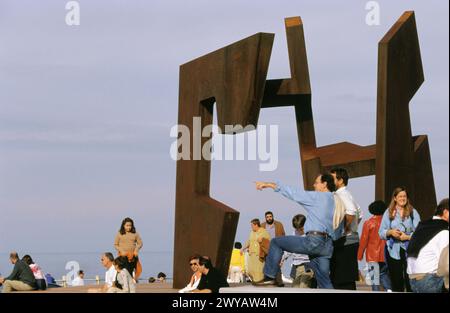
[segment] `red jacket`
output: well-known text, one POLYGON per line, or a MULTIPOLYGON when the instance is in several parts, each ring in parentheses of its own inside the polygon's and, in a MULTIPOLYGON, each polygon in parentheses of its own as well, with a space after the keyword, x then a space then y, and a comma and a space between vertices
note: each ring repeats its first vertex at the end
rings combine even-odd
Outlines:
POLYGON ((358 254, 358 260, 361 261, 365 251, 366 255, 366 262, 385 262, 384 254, 384 250, 386 242, 380 238, 378 233, 381 223, 382 219, 382 215, 378 216, 373 216, 368 220, 364 223, 362 233, 360 240, 358 254))

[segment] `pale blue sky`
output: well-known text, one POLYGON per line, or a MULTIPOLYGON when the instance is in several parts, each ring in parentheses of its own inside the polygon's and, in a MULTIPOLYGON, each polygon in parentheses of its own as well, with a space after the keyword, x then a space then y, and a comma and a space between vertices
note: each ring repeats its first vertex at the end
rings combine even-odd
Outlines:
MULTIPOLYGON (((365 1, 275 1, 195 0, 191 1, 81 0, 81 26, 69 28, 65 23, 65 0, 35 1, 1 0, 0 5, 0 253, 16 249, 20 252, 91 251, 111 250, 114 236, 123 217, 132 216, 144 240, 144 249, 152 251, 173 251, 175 176, 175 162, 169 157, 170 129, 177 121, 179 65, 192 59, 258 32, 276 33, 268 78, 289 77, 289 71, 283 17, 299 15, 303 18, 313 94, 313 106, 318 145, 325 145, 345 140, 364 145, 375 143, 377 43, 405 10, 415 10, 426 80, 411 104, 413 134, 429 134, 436 187, 438 198, 448 197, 449 143, 448 1, 381 1, 381 26, 365 25, 365 1)), ((280 157, 278 170, 271 173, 258 172, 258 162, 213 162, 212 196, 242 212, 236 240, 245 241, 249 232, 248 222, 270 208, 290 232, 290 218, 303 209, 271 192, 256 192, 251 182, 257 179, 278 179, 291 184, 302 184, 293 108, 262 110, 260 124, 280 124, 280 157)), ((350 187, 362 207, 367 207, 374 197, 374 177, 351 180, 350 187)))

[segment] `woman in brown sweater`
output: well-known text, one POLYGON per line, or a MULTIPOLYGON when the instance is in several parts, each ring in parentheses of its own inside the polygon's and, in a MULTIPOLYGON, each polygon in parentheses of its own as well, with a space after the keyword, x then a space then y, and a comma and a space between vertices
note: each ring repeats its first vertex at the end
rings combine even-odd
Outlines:
POLYGON ((142 248, 143 244, 142 240, 138 232, 136 231, 133 220, 127 216, 122 222, 121 227, 115 238, 114 246, 117 251, 119 256, 126 257, 128 263, 126 267, 130 274, 134 274, 134 278, 137 283, 139 277, 142 272, 142 267, 138 257, 139 251, 142 248))

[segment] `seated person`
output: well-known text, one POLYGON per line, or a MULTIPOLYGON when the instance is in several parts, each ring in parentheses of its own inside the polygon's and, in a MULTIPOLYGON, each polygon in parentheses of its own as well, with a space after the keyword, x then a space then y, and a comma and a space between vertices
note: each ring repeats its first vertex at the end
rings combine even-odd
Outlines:
POLYGON ((45 273, 46 284, 47 282, 47 288, 59 288, 63 286, 58 285, 55 279, 51 274, 47 273, 46 275, 45 273))
POLYGON ((19 259, 17 252, 11 252, 10 255, 10 261, 14 266, 12 273, 6 278, 0 277, 0 282, 3 286, 3 293, 9 293, 13 291, 30 291, 36 289, 36 280, 32 271, 28 265, 23 261, 19 259))
POLYGON ((178 291, 180 293, 185 293, 193 291, 193 290, 197 289, 199 283, 201 278, 202 274, 199 270, 199 261, 201 257, 201 256, 196 254, 196 255, 191 256, 189 259, 189 263, 190 267, 193 272, 193 274, 190 281, 186 287, 178 291))
POLYGON ((108 293, 136 293, 136 284, 133 278, 126 268, 126 263, 124 258, 119 257, 114 260, 114 265, 117 272, 117 277, 114 286, 108 289, 108 293))
POLYGON ((226 278, 221 272, 213 267, 210 259, 202 256, 199 260, 199 270, 202 274, 202 276, 198 286, 196 290, 192 291, 194 293, 218 293, 220 288, 225 287, 229 287, 228 282, 227 284, 226 278))
POLYGON ((83 270, 79 270, 78 272, 78 276, 72 281, 71 286, 75 287, 78 286, 84 286, 84 272, 83 270))
POLYGON ((97 288, 92 288, 88 289, 88 292, 91 293, 107 292, 109 288, 113 287, 117 274, 117 272, 115 268, 113 263, 114 261, 114 257, 112 253, 108 252, 105 252, 101 257, 101 262, 103 266, 106 270, 105 277, 105 283, 101 289, 97 288))

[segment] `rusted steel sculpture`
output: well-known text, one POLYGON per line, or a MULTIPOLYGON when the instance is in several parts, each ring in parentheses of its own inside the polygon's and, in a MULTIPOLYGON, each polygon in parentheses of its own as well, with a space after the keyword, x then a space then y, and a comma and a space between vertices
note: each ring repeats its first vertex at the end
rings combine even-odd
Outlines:
MULTIPOLYGON (((436 204, 436 200, 427 135, 412 137, 408 104, 424 80, 414 14, 406 11, 379 44, 378 70, 377 133, 376 145, 362 146, 344 142, 317 148, 311 102, 311 89, 302 21, 300 17, 286 18, 285 23, 290 63, 291 79, 266 80, 274 34, 260 33, 182 65, 180 69, 179 124, 187 126, 191 131, 191 151, 211 138, 203 137, 201 141, 196 143, 193 132, 193 117, 200 117, 202 127, 213 122, 213 104, 217 105, 218 125, 222 131, 225 125, 257 125, 260 108, 294 106, 296 118, 304 187, 310 190, 317 174, 336 166, 346 167, 351 177, 376 175, 376 198, 389 201, 394 187, 401 185, 409 188, 413 203, 423 216, 430 216, 436 204)), ((190 273, 186 265, 189 255, 196 252, 210 256, 218 269, 227 273, 239 215, 237 211, 211 198, 209 194, 210 180, 210 159, 192 160, 192 151, 190 160, 177 161, 176 209, 174 267, 174 288, 181 288, 189 279, 190 273), (204 221, 200 227, 194 221, 199 217, 204 221)))
POLYGON ((225 131, 225 125, 256 125, 262 100, 274 35, 260 33, 185 64, 180 69, 179 115, 178 124, 187 126, 191 131, 191 160, 177 160, 175 244, 174 253, 174 288, 182 287, 188 281, 191 274, 186 266, 189 256, 193 253, 201 253, 211 257, 217 268, 227 273, 238 221, 239 213, 227 206, 211 198, 209 193, 210 181, 210 161, 205 159, 195 160, 193 154, 197 144, 202 145, 211 138, 203 137, 201 143, 196 142, 193 126, 193 117, 201 117, 202 127, 213 123, 213 106, 216 102, 218 115, 217 120, 221 129, 225 131))
POLYGON ((404 186, 408 189, 413 205, 420 211, 422 218, 431 216, 436 206, 436 197, 428 139, 426 135, 412 136, 409 107, 409 102, 423 83, 424 79, 419 42, 416 26, 414 12, 405 12, 379 43, 378 68, 377 124, 376 153, 376 197, 380 199, 389 200, 394 187, 404 186))

